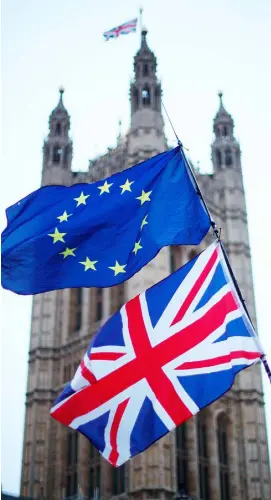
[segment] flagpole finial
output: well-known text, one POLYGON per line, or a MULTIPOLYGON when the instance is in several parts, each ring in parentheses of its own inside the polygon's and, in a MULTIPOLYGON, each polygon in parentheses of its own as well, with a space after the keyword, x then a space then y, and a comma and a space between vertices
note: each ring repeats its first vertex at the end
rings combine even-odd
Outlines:
POLYGON ((139 26, 140 32, 142 32, 143 20, 143 9, 141 6, 139 9, 139 26))
POLYGON ((63 94, 65 90, 64 88, 65 87, 61 85, 59 88, 59 97, 60 95, 59 100, 59 102, 62 103, 63 94))
POLYGON ((223 92, 220 90, 218 93, 218 94, 220 101, 221 106, 223 104, 222 101, 223 96, 223 92))
POLYGON ((147 28, 144 26, 142 26, 141 29, 141 47, 143 46, 147 46, 147 41, 146 37, 148 32, 147 28))
POLYGON ((122 121, 123 120, 119 119, 118 124, 119 129, 118 131, 117 144, 121 144, 120 143, 122 136, 122 121))

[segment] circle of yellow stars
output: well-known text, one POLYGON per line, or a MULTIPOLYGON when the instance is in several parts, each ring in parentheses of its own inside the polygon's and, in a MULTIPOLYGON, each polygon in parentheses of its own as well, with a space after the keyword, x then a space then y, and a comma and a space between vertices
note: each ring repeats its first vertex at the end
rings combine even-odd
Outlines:
MULTIPOLYGON (((54 244, 60 242, 65 243, 66 232, 60 232, 56 226, 53 233, 48 233, 48 236, 52 238, 54 244)), ((78 262, 85 267, 84 268, 85 273, 87 270, 97 271, 96 265, 98 264, 99 260, 91 260, 89 256, 86 256, 85 260, 78 262)), ((116 260, 114 265, 107 267, 114 272, 114 276, 121 274, 126 273, 127 264, 121 264, 116 260)), ((82 205, 87 205, 87 201, 91 194, 86 194, 82 190, 78 197, 73 198, 76 203, 76 208, 82 205)), ((114 183, 109 183, 106 179, 103 184, 97 186, 100 196, 104 194, 110 194, 110 190, 114 183)), ((143 189, 141 195, 135 198, 140 201, 140 206, 151 201, 151 197, 152 191, 145 192, 143 189)), ((62 251, 58 253, 63 256, 63 260, 69 257, 76 257, 76 253, 77 248, 71 248, 67 247, 62 251)), ((133 192, 131 187, 135 181, 131 181, 127 178, 124 184, 119 186, 122 195, 126 192, 133 192)), ((61 215, 57 216, 57 218, 61 224, 68 221, 69 218, 75 214, 69 213, 65 210, 61 215)), ((132 252, 136 256, 139 251, 144 247, 141 244, 141 238, 135 242, 132 252)), ((142 231, 143 227, 148 224, 147 217, 148 219, 148 214, 146 214, 143 219, 140 226, 140 231, 142 231)))

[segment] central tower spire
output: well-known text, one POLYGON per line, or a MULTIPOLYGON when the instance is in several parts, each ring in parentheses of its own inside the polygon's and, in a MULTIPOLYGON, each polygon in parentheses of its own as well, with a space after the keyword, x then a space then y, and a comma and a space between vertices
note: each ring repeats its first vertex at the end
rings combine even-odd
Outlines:
POLYGON ((130 86, 131 122, 129 148, 134 161, 152 156, 165 150, 166 146, 163 118, 161 112, 161 95, 162 97, 161 83, 158 81, 156 73, 157 63, 155 55, 150 49, 147 42, 147 29, 143 27, 141 34, 141 45, 134 59, 134 69, 135 77, 130 86))

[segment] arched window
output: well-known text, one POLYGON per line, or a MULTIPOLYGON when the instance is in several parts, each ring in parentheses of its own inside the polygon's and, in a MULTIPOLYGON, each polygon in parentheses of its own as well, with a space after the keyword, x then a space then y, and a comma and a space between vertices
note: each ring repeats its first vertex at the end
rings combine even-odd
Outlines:
POLYGON ((204 414, 200 413, 197 418, 197 429, 198 451, 198 460, 199 474, 199 478, 200 500, 209 500, 209 465, 208 460, 207 437, 207 431, 206 418, 204 414))
POLYGON ((56 135, 61 135, 61 124, 59 122, 56 124, 55 133, 56 131, 56 135))
POLYGON ((70 333, 74 333, 79 331, 82 325, 82 288, 74 288, 70 290, 70 333))
POLYGON ((53 150, 53 163, 55 164, 59 164, 61 160, 62 148, 61 150, 60 146, 56 145, 53 150))
POLYGON ((222 135, 226 137, 228 134, 227 127, 225 126, 223 126, 223 131, 222 135))
POLYGON ((176 270, 175 257, 174 247, 170 247, 170 272, 171 274, 176 270))
POLYGON ((177 487, 178 492, 182 488, 186 491, 188 491, 188 470, 187 466, 188 462, 187 434, 187 428, 185 423, 180 425, 180 426, 176 428, 176 465, 177 487))
POLYGON ((161 110, 161 91, 160 87, 156 87, 155 92, 155 109, 159 111, 161 110))
POLYGON ((110 313, 113 314, 119 310, 122 306, 124 303, 124 285, 123 283, 114 287, 110 288, 110 313))
POLYGON ((149 74, 149 65, 146 63, 144 63, 143 66, 143 76, 148 76, 149 74))
POLYGON ((78 451, 78 433, 77 431, 69 430, 68 433, 68 466, 72 466, 77 465, 78 451))
POLYGON ((191 250, 188 255, 188 260, 191 260, 197 256, 198 254, 196 250, 191 250))
POLYGON ((170 272, 172 273, 178 269, 182 264, 182 251, 180 247, 176 245, 170 247, 170 272))
POLYGON ((67 166, 69 153, 69 148, 67 145, 64 150, 64 155, 63 162, 64 166, 67 166))
POLYGON ((228 447, 227 436, 228 420, 226 415, 222 414, 218 417, 217 424, 217 437, 219 461, 220 483, 220 495, 221 500, 230 500, 229 474, 229 466, 228 447))
POLYGON ((88 498, 91 500, 99 500, 100 498, 101 476, 101 472, 100 455, 96 448, 90 442, 90 467, 89 490, 89 494, 88 498))
POLYGON ((221 167, 222 163, 222 160, 221 151, 219 150, 216 151, 216 156, 217 166, 220 167, 221 167))
POLYGON ((96 297, 96 316, 95 321, 99 321, 102 319, 103 313, 103 290, 102 288, 98 288, 97 290, 96 297))
POLYGON ((216 136, 219 137, 220 137, 221 133, 219 126, 216 130, 216 136))
POLYGON ((232 166, 232 153, 230 149, 226 149, 225 154, 225 162, 226 166, 232 166))
POLYGON ((150 89, 148 85, 145 85, 144 89, 142 91, 142 100, 143 106, 147 107, 148 106, 152 103, 151 102, 150 89))
POLYGON ((139 105, 139 95, 138 90, 139 89, 135 88, 133 90, 133 107, 135 112, 138 109, 139 105))
POLYGON ((113 486, 112 491, 113 489, 113 495, 117 495, 121 494, 125 492, 125 464, 123 464, 123 465, 117 468, 113 468, 113 486))
POLYGON ((44 147, 44 162, 47 163, 49 159, 49 147, 46 143, 44 147))
POLYGON ((67 466, 66 489, 66 496, 68 497, 76 494, 78 486, 77 477, 77 472, 78 450, 78 432, 71 429, 69 429, 67 439, 67 466))

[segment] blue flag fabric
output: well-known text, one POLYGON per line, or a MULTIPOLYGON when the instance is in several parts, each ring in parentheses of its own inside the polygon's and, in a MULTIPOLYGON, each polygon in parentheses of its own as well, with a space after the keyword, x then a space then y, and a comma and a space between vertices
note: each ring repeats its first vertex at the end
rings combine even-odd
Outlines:
POLYGON ((181 150, 177 147, 103 180, 94 183, 76 184, 69 187, 61 186, 45 186, 32 193, 14 205, 7 209, 7 227, 2 234, 2 286, 19 294, 35 294, 58 289, 74 287, 109 287, 120 283, 128 279, 154 258, 163 246, 175 244, 199 244, 210 228, 210 219, 197 192, 181 150))

